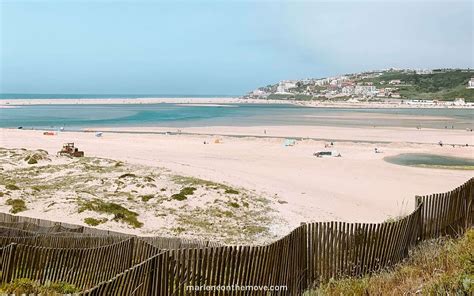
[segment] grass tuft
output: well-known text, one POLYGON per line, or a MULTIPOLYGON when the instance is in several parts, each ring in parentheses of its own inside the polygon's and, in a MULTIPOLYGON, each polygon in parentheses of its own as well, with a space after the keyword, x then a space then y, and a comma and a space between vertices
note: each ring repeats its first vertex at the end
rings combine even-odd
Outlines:
POLYGON ((95 226, 99 225, 108 221, 108 219, 107 218, 97 219, 90 217, 84 219, 84 223, 85 223, 91 226, 95 226))
POLYGON ((229 202, 228 205, 234 208, 238 208, 241 206, 236 202, 229 202))
POLYGON ((188 195, 193 195, 196 188, 194 187, 183 187, 180 192, 176 194, 173 194, 171 197, 176 200, 181 201, 186 200, 188 195))
POLYGON ((120 174, 119 179, 130 177, 133 178, 137 177, 135 174, 131 173, 126 173, 121 175, 120 174))
POLYGON ((20 189, 17 185, 13 184, 8 184, 4 187, 9 190, 20 190, 20 189))
POLYGON ((98 199, 94 199, 90 201, 84 201, 80 203, 79 212, 80 213, 87 210, 94 211, 99 213, 110 214, 114 216, 113 220, 123 222, 128 224, 135 228, 139 228, 143 226, 143 223, 137 220, 138 214, 134 212, 127 209, 121 205, 115 203, 109 202, 105 202, 98 199))
POLYGON ((31 157, 30 157, 27 162, 29 164, 37 164, 38 162, 35 158, 31 157))
POLYGON ((32 280, 27 278, 20 278, 12 281, 12 282, 4 284, 0 288, 0 294, 15 295, 55 295, 74 294, 80 292, 80 289, 73 285, 65 282, 50 282, 43 285, 38 282, 32 280))
POLYGON ((25 204, 24 200, 20 199, 7 199, 6 202, 7 205, 11 206, 10 212, 14 214, 27 210, 26 204, 25 204))
POLYGON ((142 201, 146 202, 155 197, 154 196, 153 194, 147 194, 149 195, 145 195, 141 196, 142 201))
POLYGON ((228 194, 239 194, 239 191, 236 190, 231 188, 227 188, 226 190, 225 188, 225 193, 228 194))

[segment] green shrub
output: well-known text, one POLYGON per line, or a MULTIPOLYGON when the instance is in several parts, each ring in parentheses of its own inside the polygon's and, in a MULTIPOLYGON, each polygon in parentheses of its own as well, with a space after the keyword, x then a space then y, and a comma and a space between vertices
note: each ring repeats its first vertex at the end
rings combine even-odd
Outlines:
POLYGON ((225 191, 226 194, 239 194, 239 191, 236 190, 231 188, 227 188, 225 191))
MULTIPOLYGON (((41 154, 42 153, 34 153, 34 154, 26 156, 24 159, 28 164, 37 164, 39 160, 42 160, 47 158, 46 156, 41 154)), ((43 154, 48 154, 43 152, 43 154)))
POLYGON ((241 206, 236 202, 229 202, 228 205, 234 208, 238 208, 241 206))
POLYGON ((12 281, 12 282, 4 284, 0 287, 0 294, 7 294, 20 295, 24 294, 29 295, 31 294, 36 295, 55 295, 72 294, 80 292, 80 289, 73 285, 65 282, 51 282, 42 286, 40 283, 27 278, 20 278, 12 281))
POLYGON ((80 203, 79 212, 80 213, 87 210, 96 212, 101 213, 114 215, 113 221, 117 221, 124 222, 130 225, 135 228, 143 227, 143 222, 138 221, 137 216, 138 218, 138 213, 131 211, 120 205, 115 203, 109 202, 104 202, 98 199, 94 199, 94 200, 82 202, 80 203))
POLYGON ((35 158, 31 157, 30 157, 27 163, 30 164, 37 164, 38 162, 35 158))
POLYGON ((126 174, 121 174, 123 175, 119 176, 119 179, 130 177, 135 178, 133 177, 137 177, 135 174, 131 173, 124 173, 126 174))
POLYGON ((143 178, 145 179, 144 180, 147 182, 154 182, 155 181, 154 178, 147 176, 143 178))
POLYGON ((6 204, 10 206, 11 206, 10 212, 14 214, 24 211, 27 209, 25 202, 21 199, 7 199, 6 204))
POLYGON ((11 190, 20 190, 20 188, 14 184, 7 184, 5 187, 6 189, 11 190))
POLYGON ((153 196, 155 195, 150 194, 149 195, 145 195, 141 196, 142 201, 146 202, 155 197, 153 196))
POLYGON ((185 187, 181 189, 180 193, 184 195, 191 195, 195 193, 193 192, 197 189, 193 187, 185 187))
POLYGON ((410 252, 410 256, 404 262, 393 267, 393 268, 359 278, 351 277, 332 281, 323 284, 315 290, 306 292, 305 296, 328 295, 452 295, 471 295, 474 291, 474 229, 469 229, 461 239, 455 239, 441 238, 422 242, 410 252))
POLYGON ((95 226, 99 225, 108 221, 108 219, 107 218, 97 219, 90 217, 86 218, 84 220, 85 223, 91 226, 95 226))
POLYGON ((173 194, 171 197, 176 200, 180 201, 185 200, 187 199, 186 195, 179 193, 177 194, 173 194))
POLYGON ((181 189, 179 193, 175 194, 174 193, 171 197, 174 199, 179 201, 186 200, 188 195, 193 195, 196 188, 192 187, 185 187, 181 189))

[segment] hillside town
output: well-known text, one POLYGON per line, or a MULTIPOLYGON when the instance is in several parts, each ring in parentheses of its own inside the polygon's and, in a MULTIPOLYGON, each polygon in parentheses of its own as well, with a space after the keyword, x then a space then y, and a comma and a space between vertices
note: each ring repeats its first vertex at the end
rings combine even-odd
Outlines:
MULTIPOLYGON (((247 94, 244 98, 255 99, 282 99, 302 101, 313 100, 321 100, 344 101, 355 103, 361 101, 385 101, 389 100, 398 101, 405 104, 430 105, 445 104, 459 106, 465 105, 466 101, 464 97, 457 97, 445 102, 436 99, 426 98, 408 97, 400 91, 415 87, 412 82, 396 78, 390 79, 390 77, 400 77, 412 75, 427 75, 439 73, 448 73, 456 71, 452 69, 440 69, 436 70, 422 69, 391 69, 357 73, 324 78, 313 78, 297 80, 284 80, 272 85, 261 87, 247 94)), ((472 76, 463 89, 469 89, 469 95, 474 94, 474 79, 472 76)), ((474 74, 472 70, 468 69, 466 70, 455 70, 465 72, 474 74)))

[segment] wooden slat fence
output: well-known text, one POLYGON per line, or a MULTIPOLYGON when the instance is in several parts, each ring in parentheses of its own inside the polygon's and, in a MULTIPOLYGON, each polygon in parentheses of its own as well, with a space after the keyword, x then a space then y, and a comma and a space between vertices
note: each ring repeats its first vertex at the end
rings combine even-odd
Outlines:
POLYGON ((15 279, 26 278, 37 280, 43 283, 50 281, 64 281, 75 285, 84 289, 92 287, 102 282, 111 278, 129 268, 157 254, 159 250, 150 245, 145 242, 138 241, 134 238, 130 238, 121 242, 94 248, 49 248, 12 243, 3 249, 1 261, 2 263, 2 271, 1 278, 2 282, 9 282, 15 279))
POLYGON ((113 236, 77 236, 69 237, 39 234, 40 235, 28 236, 6 236, 4 235, 0 236, 0 246, 5 246, 13 243, 44 247, 53 248, 93 248, 113 244, 127 239, 127 237, 113 236))
MULTIPOLYGON (((474 224, 473 196, 474 178, 449 193, 416 197, 416 209, 404 218, 393 222, 373 223, 320 222, 303 224, 281 239, 270 244, 261 246, 220 246, 208 242, 166 238, 131 237, 126 240, 128 248, 120 254, 113 254, 113 244, 91 249, 56 249, 35 247, 21 244, 12 244, 0 249, 2 267, 7 267, 2 273, 2 283, 23 275, 40 280, 63 280, 75 284, 84 289, 83 295, 266 295, 301 295, 304 290, 334 278, 365 275, 396 264, 408 256, 409 249, 421 240, 446 235, 459 235, 474 224), (260 290, 246 291, 235 289, 231 291, 212 290, 202 291, 193 290, 188 287, 209 287, 213 286, 255 287, 285 286, 286 290, 269 292, 260 290), (92 265, 88 265, 82 261, 112 267, 98 272, 101 276, 79 280, 77 274, 89 272, 92 265), (106 249, 101 255, 92 251, 85 257, 77 256, 77 251, 106 249), (47 255, 49 261, 45 261, 43 255, 29 255, 36 252, 52 252, 53 256, 47 255), (74 263, 63 265, 67 255, 75 259, 74 263), (104 256, 109 259, 103 261, 104 256)), ((16 236, 18 240, 33 240, 28 230, 5 228, 2 233, 16 236)), ((57 245, 67 245, 66 240, 85 235, 68 232, 61 232, 64 236, 57 236, 57 245)), ((28 222, 32 221, 8 221, 0 216, 0 222, 28 222)), ((44 227, 54 226, 42 221, 44 227)), ((84 227, 84 234, 91 228, 84 227)), ((73 229, 74 225, 69 225, 65 228, 73 229)))
POLYGON ((113 231, 94 228, 67 223, 51 221, 42 219, 12 215, 7 213, 0 213, 0 236, 2 233, 1 227, 15 228, 26 231, 66 236, 79 235, 102 236, 108 236, 133 237, 141 239, 158 248, 163 249, 194 248, 216 247, 223 245, 219 243, 206 240, 155 236, 156 237, 139 236, 113 231))
POLYGON ((162 263, 167 259, 166 254, 162 253, 153 256, 125 271, 118 274, 109 280, 105 281, 90 289, 83 291, 80 295, 95 296, 110 295, 110 296, 133 295, 166 295, 166 282, 156 281, 156 278, 160 278, 164 271, 159 268, 161 266, 166 265, 162 263))
POLYGON ((326 282, 332 278, 336 279, 347 276, 359 276, 373 272, 397 263, 408 255, 408 249, 416 243, 420 227, 422 206, 420 205, 414 212, 400 220, 394 222, 373 224, 363 223, 323 222, 308 224, 307 238, 308 246, 308 285, 321 282, 326 282))
POLYGON ((474 224, 474 178, 472 178, 461 186, 447 193, 434 194, 426 196, 416 196, 416 202, 417 206, 423 204, 422 215, 422 226, 421 235, 422 239, 434 238, 445 235, 455 235, 462 234, 464 230, 474 224))

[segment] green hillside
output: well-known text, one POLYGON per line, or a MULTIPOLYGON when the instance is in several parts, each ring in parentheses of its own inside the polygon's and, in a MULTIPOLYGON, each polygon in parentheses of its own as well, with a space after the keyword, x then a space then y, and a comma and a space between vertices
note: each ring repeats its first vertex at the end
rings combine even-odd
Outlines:
POLYGON ((398 86, 401 97, 409 99, 424 99, 447 100, 452 100, 456 98, 463 98, 467 101, 474 102, 474 89, 468 89, 466 88, 471 77, 474 77, 474 70, 451 70, 445 71, 440 70, 432 72, 434 74, 419 74, 400 71, 392 71, 384 72, 379 77, 360 80, 364 82, 373 82, 378 88, 394 86, 389 84, 389 80, 401 80, 402 84, 398 86))

